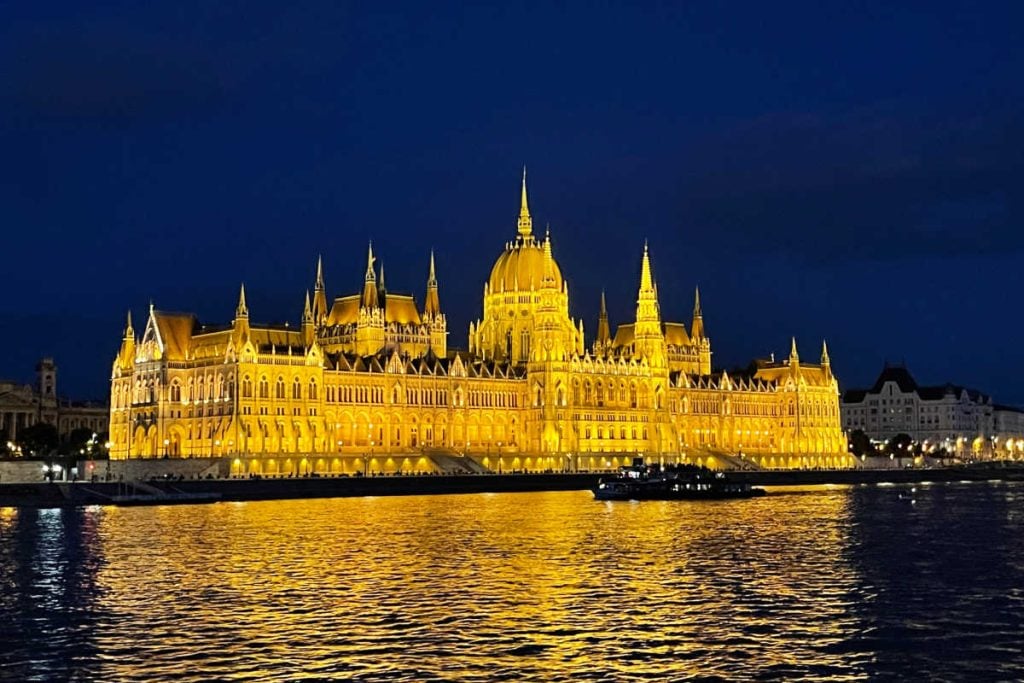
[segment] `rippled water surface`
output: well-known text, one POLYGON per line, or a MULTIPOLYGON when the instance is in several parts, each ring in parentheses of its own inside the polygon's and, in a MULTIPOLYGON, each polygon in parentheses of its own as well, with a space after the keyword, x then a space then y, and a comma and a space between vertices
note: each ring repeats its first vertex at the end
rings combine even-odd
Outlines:
POLYGON ((950 680, 1024 678, 1024 485, 996 484, 780 489, 760 500, 711 503, 668 502, 598 503, 586 492, 315 500, 120 509, 0 510, 0 678, 7 680, 459 680, 675 680, 693 677, 807 679, 937 678, 950 680))

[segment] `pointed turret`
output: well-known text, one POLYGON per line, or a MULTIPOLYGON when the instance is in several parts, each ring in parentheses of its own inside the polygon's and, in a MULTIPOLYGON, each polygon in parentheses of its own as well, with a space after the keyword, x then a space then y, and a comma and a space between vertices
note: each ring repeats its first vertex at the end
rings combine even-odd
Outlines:
POLYGON ((248 319, 249 313, 246 302, 246 299, 244 283, 242 283, 240 289, 239 299, 236 307, 235 316, 236 319, 248 319))
POLYGON ((371 242, 368 248, 368 255, 366 272, 364 282, 364 288, 361 300, 361 307, 366 308, 374 309, 378 307, 378 290, 376 284, 376 276, 374 272, 374 259, 371 242))
POLYGON ((791 351, 789 357, 790 365, 799 365, 799 356, 797 348, 797 344, 794 336, 791 341, 791 351))
POLYGON ((529 212, 527 195, 526 176, 526 167, 524 164, 523 171, 521 193, 521 207, 518 222, 518 233, 521 239, 526 240, 532 236, 532 219, 529 212))
POLYGON ((544 262, 544 273, 542 285, 555 285, 555 271, 550 234, 550 229, 548 225, 545 234, 545 239, 543 244, 544 262))
POLYGON ((642 266, 640 287, 640 291, 651 290, 653 293, 653 279, 651 273, 648 245, 647 240, 645 240, 642 261, 642 266))
POLYGON ((121 346, 117 357, 116 364, 124 371, 130 370, 134 363, 135 355, 135 345, 136 343, 130 308, 127 314, 127 320, 121 346))
POLYGON ((693 312, 693 319, 691 329, 691 340, 698 341, 705 337, 705 333, 702 315, 702 309, 700 299, 699 286, 695 290, 695 300, 693 312))
POLYGON ((647 359, 652 366, 660 366, 665 360, 666 353, 664 336, 661 324, 657 293, 653 283, 648 247, 645 241, 641 270, 640 284, 637 301, 636 318, 634 329, 634 343, 636 352, 647 359))
POLYGON ((245 288, 243 283, 240 288, 239 300, 236 307, 235 318, 233 324, 233 340, 236 349, 240 348, 248 339, 250 330, 249 323, 249 312, 246 303, 245 288))
POLYGON ((605 292, 602 289, 596 341, 596 350, 601 351, 606 350, 611 343, 610 326, 607 313, 605 292))
POLYGON ((386 297, 387 291, 385 282, 383 261, 381 261, 379 269, 378 284, 378 300, 383 307, 386 297))
POLYGON ((827 342, 823 340, 822 346, 821 365, 826 375, 830 376, 831 374, 830 359, 827 346, 827 342))
POLYGON ((315 337, 315 327, 309 292, 307 289, 305 296, 304 308, 301 323, 301 333, 303 338, 303 342, 306 347, 311 346, 315 337))
POLYGON ((322 324, 326 319, 328 311, 322 264, 322 257, 318 256, 313 298, 311 311, 313 318, 315 324, 322 324))
POLYGON ((430 263, 425 301, 424 312, 426 316, 431 317, 439 315, 441 311, 439 301, 438 288, 438 284, 436 276, 434 252, 431 249, 430 258, 430 263))

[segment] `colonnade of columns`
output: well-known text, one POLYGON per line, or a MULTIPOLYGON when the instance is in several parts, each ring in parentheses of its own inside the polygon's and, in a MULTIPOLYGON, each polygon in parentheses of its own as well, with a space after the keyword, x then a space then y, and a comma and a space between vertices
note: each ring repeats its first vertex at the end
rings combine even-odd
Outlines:
POLYGON ((36 422, 36 411, 32 409, 27 410, 7 410, 0 412, 0 434, 3 434, 6 441, 16 441, 18 430, 23 429, 30 426, 36 422))

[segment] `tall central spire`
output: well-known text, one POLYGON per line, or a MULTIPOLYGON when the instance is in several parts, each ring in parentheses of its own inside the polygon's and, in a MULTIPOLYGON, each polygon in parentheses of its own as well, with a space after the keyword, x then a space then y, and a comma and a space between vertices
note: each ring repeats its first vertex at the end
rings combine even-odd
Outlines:
POLYGON ((523 170, 521 194, 521 207, 518 222, 518 233, 522 238, 526 238, 532 236, 532 219, 529 212, 527 195, 526 176, 526 166, 524 165, 523 170))

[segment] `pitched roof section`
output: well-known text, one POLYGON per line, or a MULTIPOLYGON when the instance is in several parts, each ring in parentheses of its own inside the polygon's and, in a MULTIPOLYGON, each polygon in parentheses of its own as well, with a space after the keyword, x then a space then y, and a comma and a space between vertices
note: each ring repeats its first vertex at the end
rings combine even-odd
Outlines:
POLYGON ((173 313, 158 311, 153 311, 153 318, 157 326, 160 338, 164 347, 163 352, 165 357, 170 360, 185 360, 188 356, 191 343, 192 335, 198 332, 198 322, 194 315, 186 313, 173 313))
POLYGON ((883 386, 886 382, 895 382, 903 393, 908 393, 918 390, 918 385, 905 366, 894 366, 886 365, 871 388, 870 393, 880 393, 883 386))

